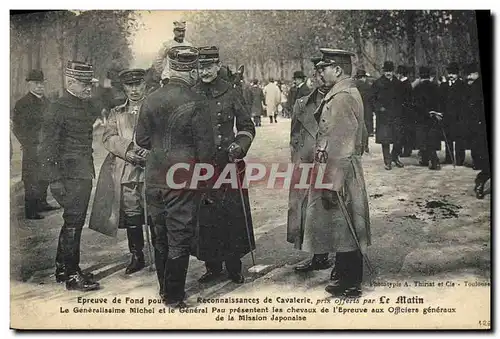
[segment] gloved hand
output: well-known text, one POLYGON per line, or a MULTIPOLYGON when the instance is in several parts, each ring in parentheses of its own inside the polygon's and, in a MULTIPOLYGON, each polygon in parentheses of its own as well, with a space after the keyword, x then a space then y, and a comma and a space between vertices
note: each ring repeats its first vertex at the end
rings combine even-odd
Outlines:
POLYGON ((227 148, 229 159, 232 163, 233 162, 238 159, 242 159, 244 154, 243 150, 239 144, 235 142, 234 142, 227 148))
POLYGON ((66 191, 64 185, 62 181, 58 180, 50 183, 50 188, 52 193, 56 199, 61 198, 66 194, 66 191))

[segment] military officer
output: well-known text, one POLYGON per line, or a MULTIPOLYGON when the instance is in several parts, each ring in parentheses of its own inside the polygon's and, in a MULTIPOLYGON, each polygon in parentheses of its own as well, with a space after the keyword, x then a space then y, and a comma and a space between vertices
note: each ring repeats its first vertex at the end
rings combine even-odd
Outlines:
MULTIPOLYGON (((241 199, 239 190, 233 188, 228 184, 223 184, 219 189, 210 191, 208 202, 201 205, 198 214, 199 237, 195 254, 199 259, 205 261, 207 271, 198 281, 207 282, 212 280, 221 274, 223 261, 228 272, 229 278, 236 283, 244 283, 244 278, 241 272, 242 267, 241 258, 255 248, 250 206, 247 189, 243 189, 244 203, 241 199), (246 219, 242 208, 246 209, 247 219, 246 219)), ((209 108, 209 114, 214 137, 212 143, 217 148, 213 160, 217 173, 221 173, 225 166, 236 160, 241 182, 244 176, 245 161, 241 161, 247 153, 255 136, 255 128, 241 94, 228 83, 218 76, 218 72, 221 66, 218 47, 200 47, 200 82, 195 86, 194 90, 205 97, 209 108), (236 124, 237 133, 232 129, 236 124)))
POLYGON ((63 215, 64 223, 60 232, 56 258, 56 281, 61 282, 65 281, 67 290, 76 290, 87 291, 99 288, 99 283, 95 282, 90 276, 83 274, 79 266, 80 256, 80 243, 82 230, 85 220, 92 187, 92 181, 95 175, 92 153, 93 125, 96 119, 100 117, 100 109, 94 106, 91 101, 92 83, 95 79, 92 65, 77 61, 69 61, 65 69, 65 85, 66 89, 62 96, 48 108, 43 124, 39 149, 43 175, 50 183, 50 187, 54 197, 64 210, 63 215))
POLYGON ((148 151, 136 145, 135 140, 135 130, 140 108, 145 98, 146 90, 145 76, 146 71, 142 69, 131 69, 120 72, 119 78, 128 99, 124 104, 114 107, 111 111, 103 135, 103 145, 110 152, 101 167, 90 219, 89 228, 110 236, 115 236, 118 228, 126 228, 129 250, 132 255, 130 263, 124 272, 127 274, 131 274, 144 268, 145 264, 143 251, 144 239, 142 226, 144 221, 142 191, 144 179, 143 168, 148 151))
POLYGON ((402 146, 403 148, 401 154, 402 157, 410 157, 414 147, 415 141, 415 120, 413 108, 412 89, 411 81, 408 76, 410 72, 409 71, 409 66, 399 65, 396 71, 397 77, 401 84, 402 107, 401 130, 402 146))
POLYGON ((44 114, 50 103, 48 99, 44 96, 44 73, 40 70, 31 70, 26 79, 29 87, 29 91, 26 95, 16 102, 13 112, 13 132, 20 143, 22 148, 22 179, 24 184, 25 200, 25 217, 28 219, 44 219, 38 212, 50 211, 58 208, 49 205, 46 200, 47 196, 48 182, 39 178, 39 168, 40 166, 37 151, 42 124, 44 114))
POLYGON ((170 81, 165 85, 149 95, 142 104, 136 131, 136 142, 138 146, 151 150, 146 162, 145 177, 148 208, 152 208, 151 212, 154 222, 156 238, 154 242, 157 272, 160 288, 160 295, 164 298, 166 306, 182 308, 186 307, 185 300, 185 285, 191 247, 195 236, 194 209, 201 190, 191 189, 185 185, 180 188, 174 187, 168 180, 167 175, 172 167, 180 164, 209 163, 213 157, 214 151, 211 120, 204 107, 202 98, 196 95, 191 89, 198 79, 198 50, 192 47, 178 46, 170 49, 168 53, 170 81))
MULTIPOLYGON (((353 53, 341 50, 321 48, 322 59, 317 65, 323 81, 330 89, 321 102, 315 113, 320 115, 315 146, 315 173, 319 173, 320 166, 324 169, 323 183, 329 183, 328 188, 316 187, 316 184, 311 184, 308 194, 304 225, 305 230, 302 245, 302 249, 315 251, 321 246, 321 252, 336 253, 331 285, 326 286, 326 291, 336 296, 356 297, 360 295, 363 272, 363 253, 371 242, 369 210, 361 159, 363 152, 364 114, 362 99, 351 76, 352 68, 351 57, 353 53)), ((314 174, 310 183, 315 183, 317 179, 314 174)))
POLYGON ((366 131, 364 139, 364 146, 365 152, 369 152, 369 136, 373 135, 373 112, 371 106, 371 86, 367 82, 367 78, 365 69, 358 69, 355 76, 357 88, 361 95, 363 100, 364 114, 364 118, 366 127, 366 131))
POLYGON ((398 168, 405 167, 399 158, 402 148, 401 137, 402 115, 402 103, 401 88, 399 80, 394 77, 394 63, 391 61, 385 61, 383 67, 383 75, 372 84, 372 103, 376 116, 376 143, 381 144, 383 153, 385 169, 391 171, 393 162, 398 168), (391 152, 390 148, 390 144, 394 144, 391 152))
POLYGON ((174 27, 173 31, 174 35, 174 38, 163 43, 158 53, 156 58, 153 63, 154 77, 160 80, 162 84, 168 83, 169 75, 169 71, 167 54, 170 48, 177 46, 192 46, 192 44, 185 40, 186 26, 186 21, 176 21, 173 23, 174 27))
MULTIPOLYGON (((304 263, 300 264, 295 267, 295 272, 303 272, 326 269, 332 266, 328 258, 330 247, 329 238, 325 244, 320 241, 312 246, 304 246, 304 238, 309 236, 310 229, 305 229, 303 224, 307 206, 308 190, 306 189, 292 188, 299 183, 305 164, 313 165, 314 161, 316 136, 318 132, 318 124, 319 114, 314 114, 316 111, 325 95, 329 90, 322 81, 320 73, 316 68, 315 75, 317 86, 310 94, 297 100, 293 109, 290 138, 291 158, 294 168, 289 195, 289 201, 287 231, 287 241, 294 244, 296 249, 313 253, 312 259, 308 260, 304 263)), ((311 60, 315 66, 321 61, 322 57, 313 57, 311 60)), ((324 231, 320 228, 314 230, 319 240, 324 231)))

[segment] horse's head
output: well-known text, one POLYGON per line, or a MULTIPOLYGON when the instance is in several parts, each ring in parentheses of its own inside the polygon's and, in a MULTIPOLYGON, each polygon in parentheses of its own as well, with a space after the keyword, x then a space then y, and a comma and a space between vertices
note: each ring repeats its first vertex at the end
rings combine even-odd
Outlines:
POLYGON ((231 69, 228 66, 224 65, 221 68, 220 72, 220 76, 225 80, 231 83, 236 87, 241 87, 243 83, 244 75, 244 65, 240 65, 237 71, 233 73, 231 69))

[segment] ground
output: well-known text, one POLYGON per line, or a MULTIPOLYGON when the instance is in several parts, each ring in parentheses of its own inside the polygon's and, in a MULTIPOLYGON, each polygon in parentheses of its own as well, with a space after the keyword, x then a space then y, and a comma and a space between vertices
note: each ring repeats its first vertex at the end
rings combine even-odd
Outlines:
MULTIPOLYGON (((372 235, 372 244, 367 254, 375 272, 371 276, 365 273, 364 288, 368 296, 377 287, 373 282, 428 280, 440 279, 458 281, 489 280, 491 243, 490 232, 490 194, 483 200, 476 199, 473 190, 473 182, 477 172, 467 167, 444 165, 441 171, 430 171, 426 168, 417 166, 416 152, 409 158, 402 158, 406 168, 385 171, 380 148, 371 137, 369 154, 363 157, 363 166, 369 199, 372 235)), ((247 270, 253 266, 250 254, 244 258, 245 285, 237 285, 222 278, 214 283, 201 285, 196 280, 204 271, 203 263, 191 257, 187 284, 188 301, 196 303, 198 297, 215 297, 227 295, 251 294, 264 289, 270 294, 282 292, 307 292, 325 296, 324 289, 328 282, 330 270, 301 275, 294 273, 293 266, 311 256, 307 253, 296 251, 286 240, 286 219, 288 203, 288 191, 284 189, 269 189, 257 184, 249 189, 257 247, 254 253, 258 269, 252 273, 247 270)), ((53 275, 56 246, 62 219, 62 210, 48 213, 42 221, 24 220, 22 214, 22 193, 17 183, 19 171, 18 150, 14 144, 11 210, 11 301, 14 314, 43 311, 44 324, 50 327, 50 315, 58 313, 58 308, 47 305, 74 305, 76 297, 83 293, 67 292, 62 285, 55 283, 53 275)), ((124 271, 129 259, 125 232, 121 230, 116 240, 85 228, 82 236, 81 265, 84 270, 94 272, 102 285, 102 289, 85 295, 91 297, 112 297, 118 295, 157 297, 158 287, 155 272, 149 268, 130 276, 125 276, 124 271)), ((288 148, 290 120, 281 118, 276 125, 263 118, 263 126, 257 129, 257 135, 248 157, 248 161, 288 162, 290 153, 288 148)), ((106 154, 97 132, 94 149, 97 172, 106 154)), ((66 323, 57 322, 51 326, 59 327, 70 326, 66 323)), ((438 155, 443 159, 444 151, 438 155)))

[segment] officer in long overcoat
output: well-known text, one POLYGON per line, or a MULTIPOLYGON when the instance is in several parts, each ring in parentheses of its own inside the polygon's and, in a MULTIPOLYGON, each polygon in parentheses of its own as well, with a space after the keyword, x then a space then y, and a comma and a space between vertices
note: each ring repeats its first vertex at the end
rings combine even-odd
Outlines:
POLYGON ((372 84, 372 106, 376 115, 376 133, 375 142, 382 145, 385 168, 387 170, 392 170, 392 161, 398 167, 404 167, 404 165, 399 159, 402 147, 402 134, 401 130, 402 124, 402 103, 401 88, 399 80, 394 77, 394 64, 390 61, 385 61, 383 67, 383 75, 372 84), (390 144, 394 144, 391 152, 390 148, 390 144))
POLYGON ((126 228, 129 250, 132 255, 131 261, 125 271, 126 274, 131 274, 140 270, 145 266, 144 254, 143 254, 144 240, 142 225, 144 224, 143 203, 142 197, 144 177, 143 168, 147 154, 146 150, 136 145, 134 140, 139 111, 146 95, 145 70, 141 69, 122 70, 119 77, 128 99, 125 103, 111 109, 103 135, 103 145, 109 153, 101 167, 89 223, 89 228, 110 236, 116 236, 118 228, 126 228))
POLYGON ((93 130, 93 124, 101 115, 100 107, 96 107, 91 100, 94 73, 92 65, 83 62, 69 61, 65 70, 65 76, 66 90, 58 100, 50 105, 44 118, 39 149, 42 166, 41 172, 45 180, 49 181, 52 194, 56 200, 64 209, 63 216, 64 223, 61 229, 56 257, 56 282, 66 282, 67 290, 74 290, 87 291, 99 288, 99 283, 95 282, 89 275, 83 274, 79 266, 80 256, 80 243, 82 231, 85 221, 92 188, 92 181, 95 176, 95 172, 92 154, 93 130))
POLYGON ((323 81, 330 89, 321 102, 315 113, 319 115, 318 132, 316 136, 314 169, 311 179, 307 200, 302 243, 302 250, 317 253, 336 253, 334 270, 332 272, 332 282, 325 290, 336 296, 360 296, 363 271, 363 259, 362 254, 371 243, 369 212, 368 201, 361 162, 363 151, 363 135, 366 131, 363 119, 364 113, 362 99, 351 76, 352 68, 351 59, 352 53, 346 51, 323 48, 321 61, 317 64, 323 81), (317 184, 326 183, 326 187, 317 184), (353 227, 352 232, 349 224, 353 227))
MULTIPOLYGON (((250 205, 247 188, 242 190, 244 202, 242 201, 239 189, 232 188, 230 184, 224 184, 218 189, 210 190, 207 199, 199 207, 197 218, 198 236, 195 254, 198 259, 205 261, 207 271, 198 281, 203 282, 209 282, 221 274, 223 261, 231 281, 238 283, 244 283, 244 278, 241 272, 242 267, 241 258, 255 248, 250 205), (244 208, 248 217, 245 219, 244 208)), ((200 48, 200 82, 194 87, 195 91, 206 98, 209 110, 206 114, 210 116, 214 139, 210 142, 217 148, 212 162, 216 168, 216 173, 221 173, 228 164, 236 160, 240 184, 244 176, 245 162, 241 161, 246 155, 255 136, 255 128, 241 94, 228 83, 221 79, 218 75, 220 66, 219 51, 216 46, 200 48), (237 130, 236 136, 233 129, 235 125, 237 130)))
POLYGON ((58 208, 49 205, 46 200, 47 197, 48 181, 42 180, 39 175, 40 169, 40 165, 37 148, 38 148, 43 116, 50 103, 44 94, 44 73, 40 70, 31 70, 26 79, 29 87, 29 92, 16 102, 13 112, 12 122, 13 132, 20 143, 22 148, 22 180, 24 185, 25 199, 25 217, 28 219, 44 219, 38 212, 50 211, 58 208))
MULTIPOLYGON (((296 100, 292 116, 290 139, 291 160, 294 166, 289 196, 287 232, 287 241, 293 244, 296 249, 303 250, 303 246, 304 233, 310 231, 303 228, 306 212, 308 193, 308 188, 294 187, 301 182, 302 175, 306 178, 310 178, 310 173, 307 168, 312 166, 314 161, 316 137, 318 132, 318 122, 319 114, 314 114, 321 103, 322 99, 329 90, 322 82, 318 72, 316 70, 315 74, 318 85, 309 95, 296 100)), ((332 267, 328 259, 328 251, 324 252, 319 247, 312 250, 313 255, 312 259, 295 267, 295 271, 302 272, 325 269, 332 267)), ((314 56, 311 60, 315 66, 323 58, 314 56)), ((321 234, 325 231, 321 229, 316 230, 321 234)))
POLYGON ((441 128, 438 116, 431 114, 431 112, 438 112, 440 105, 439 89, 437 85, 430 80, 430 68, 423 66, 419 68, 419 74, 420 80, 413 90, 414 108, 416 123, 416 144, 421 154, 421 159, 420 164, 423 166, 429 166, 429 169, 436 170, 440 169, 439 160, 436 153, 441 147, 441 128))
POLYGON ((440 84, 441 97, 440 101, 442 106, 440 110, 444 115, 443 122, 449 147, 446 148, 446 154, 445 163, 452 163, 453 159, 452 155, 453 153, 457 166, 462 166, 465 159, 465 151, 469 134, 469 130, 467 112, 467 86, 463 79, 459 77, 459 65, 455 62, 451 62, 447 68, 447 81, 440 84))
POLYGON ((373 110, 371 106, 371 86, 367 82, 366 71, 363 69, 357 69, 355 79, 356 77, 356 85, 361 96, 363 101, 364 113, 364 119, 366 128, 366 132, 364 138, 364 144, 365 152, 369 152, 369 136, 373 134, 373 110))
POLYGON ((170 81, 147 97, 142 105, 136 130, 136 142, 138 146, 151 150, 146 161, 145 178, 148 212, 153 218, 156 237, 154 242, 157 272, 161 294, 167 306, 184 308, 185 286, 189 260, 196 234, 195 223, 195 213, 203 186, 192 190, 190 181, 193 177, 193 167, 199 163, 209 163, 212 159, 214 152, 211 121, 202 100, 191 88, 198 79, 198 50, 192 47, 178 46, 168 50, 170 81), (177 166, 185 167, 177 172, 177 166))
POLYGON ((252 80, 252 84, 247 93, 247 100, 251 114, 252 118, 254 119, 254 123, 255 127, 261 127, 261 118, 265 104, 264 94, 262 90, 259 86, 258 79, 252 80))

